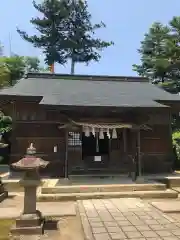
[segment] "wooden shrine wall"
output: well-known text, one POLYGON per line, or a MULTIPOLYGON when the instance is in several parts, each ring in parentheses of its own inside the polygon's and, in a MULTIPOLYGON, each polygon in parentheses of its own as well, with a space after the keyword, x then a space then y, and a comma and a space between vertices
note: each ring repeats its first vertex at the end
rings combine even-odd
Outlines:
MULTIPOLYGON (((12 105, 7 105, 5 111, 15 119, 13 127, 11 157, 11 161, 16 161, 24 155, 27 147, 33 142, 36 148, 38 153, 42 158, 46 159, 52 163, 48 170, 48 175, 50 172, 52 176, 63 175, 64 171, 65 149, 65 131, 62 129, 58 129, 59 123, 64 123, 67 121, 64 116, 57 111, 51 110, 46 110, 41 106, 35 103, 25 103, 17 102, 15 108, 12 108, 12 105), (57 153, 53 153, 54 146, 57 146, 57 153)), ((167 112, 156 114, 152 112, 148 123, 153 130, 141 131, 141 148, 144 170, 146 172, 162 172, 170 170, 172 163, 172 145, 171 138, 170 117, 169 112, 167 112)), ((126 145, 125 147, 123 138, 115 140, 111 142, 110 166, 114 166, 120 168, 126 167, 125 171, 128 171, 127 166, 122 165, 124 164, 121 157, 125 148, 128 153, 134 153, 136 141, 136 133, 129 129, 126 138, 126 145)), ((74 148, 70 147, 68 153, 69 166, 79 164, 81 160, 81 147, 76 147, 74 148)), ((89 121, 95 122, 97 119, 89 119, 89 121)), ((103 120, 108 122, 108 118, 103 120)))

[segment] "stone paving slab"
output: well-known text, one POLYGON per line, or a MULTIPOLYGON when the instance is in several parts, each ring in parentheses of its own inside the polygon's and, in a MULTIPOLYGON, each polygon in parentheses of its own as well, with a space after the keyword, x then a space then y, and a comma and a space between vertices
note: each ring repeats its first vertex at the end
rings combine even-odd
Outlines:
MULTIPOLYGON (((76 214, 76 209, 75 202, 60 202, 62 203, 54 202, 49 202, 43 203, 43 202, 41 203, 37 203, 37 209, 41 211, 43 215, 43 216, 47 217, 51 216, 52 217, 73 216, 77 215, 76 214)), ((0 219, 6 219, 17 218, 22 212, 23 208, 19 206, 17 207, 9 207, 4 204, 4 205, 2 208, 0 203, 0 219)))
POLYGON ((179 212, 180 214, 180 201, 176 201, 178 200, 174 201, 165 201, 159 202, 161 201, 155 202, 150 203, 156 208, 165 213, 177 213, 179 212))
POLYGON ((51 239, 56 240, 60 239, 59 234, 60 233, 56 234, 58 233, 54 233, 54 231, 50 231, 52 232, 45 233, 44 235, 28 235, 14 236, 10 236, 10 239, 13 240, 49 240, 51 239))
POLYGON ((171 189, 179 193, 180 193, 180 187, 172 187, 171 189))
POLYGON ((36 235, 28 236, 30 235, 23 235, 16 237, 10 236, 10 240, 84 240, 84 238, 81 224, 78 217, 77 216, 75 217, 61 218, 58 224, 58 230, 45 230, 45 234, 40 236, 36 235))
POLYGON ((176 240, 180 239, 180 223, 176 220, 164 214, 157 209, 152 206, 147 202, 143 202, 142 200, 138 199, 127 199, 103 199, 81 200, 78 201, 78 207, 86 240, 125 240, 129 239, 134 240, 136 239, 141 240, 176 240))

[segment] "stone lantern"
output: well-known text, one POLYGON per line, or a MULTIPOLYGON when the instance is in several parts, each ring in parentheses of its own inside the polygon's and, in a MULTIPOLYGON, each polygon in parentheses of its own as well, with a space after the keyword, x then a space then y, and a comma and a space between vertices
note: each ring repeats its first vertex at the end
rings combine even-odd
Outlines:
POLYGON ((17 162, 12 164, 12 167, 16 169, 24 172, 24 176, 20 181, 20 185, 24 187, 24 207, 23 212, 20 217, 16 220, 16 223, 11 230, 12 235, 13 234, 42 234, 43 232, 43 224, 44 224, 41 212, 36 209, 36 191, 38 186, 40 186, 41 182, 40 176, 38 172, 39 168, 44 168, 47 166, 48 162, 43 160, 43 159, 36 157, 36 149, 33 145, 32 142, 27 150, 26 156, 17 162))

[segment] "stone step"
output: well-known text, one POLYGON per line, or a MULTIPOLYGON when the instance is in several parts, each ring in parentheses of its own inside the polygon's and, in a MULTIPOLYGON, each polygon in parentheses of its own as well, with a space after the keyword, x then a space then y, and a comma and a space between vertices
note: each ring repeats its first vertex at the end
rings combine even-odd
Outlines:
POLYGON ((168 181, 168 185, 170 188, 175 187, 180 187, 180 177, 167 177, 168 181))
POLYGON ((159 182, 166 184, 168 188, 179 187, 180 187, 180 177, 178 176, 170 176, 168 177, 161 178, 157 179, 159 180, 159 182))
POLYGON ((153 191, 166 190, 166 186, 165 184, 157 183, 148 183, 146 184, 117 184, 109 185, 111 184, 105 185, 78 185, 70 186, 72 185, 66 186, 62 186, 46 187, 42 187, 41 192, 43 194, 49 194, 68 193, 86 193, 105 192, 117 192, 136 191, 153 191))
POLYGON ((42 194, 42 193, 37 196, 37 201, 53 202, 54 201, 70 201, 86 199, 99 199, 104 198, 102 199, 113 198, 160 198, 176 198, 178 197, 178 193, 175 191, 168 189, 167 190, 153 191, 137 191, 113 192, 103 192, 83 193, 68 193, 64 194, 60 193, 56 194, 42 194))

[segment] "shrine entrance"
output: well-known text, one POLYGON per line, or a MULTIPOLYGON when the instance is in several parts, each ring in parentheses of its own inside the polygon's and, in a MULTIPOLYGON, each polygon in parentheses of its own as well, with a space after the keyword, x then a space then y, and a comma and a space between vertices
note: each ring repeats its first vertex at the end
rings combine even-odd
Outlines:
POLYGON ((109 138, 108 138, 106 134, 103 139, 101 139, 91 134, 90 136, 86 136, 83 132, 82 137, 82 159, 85 163, 86 166, 90 169, 96 169, 107 168, 110 158, 109 138))
POLYGON ((136 155, 134 150, 132 153, 131 144, 132 133, 131 131, 132 125, 128 124, 101 124, 77 123, 77 127, 75 128, 73 132, 68 132, 68 142, 66 159, 66 163, 68 174, 73 175, 83 175, 90 174, 94 175, 103 174, 107 175, 116 174, 124 174, 128 175, 132 164, 132 157, 127 157, 136 155), (126 148, 128 144, 129 149, 126 148))

